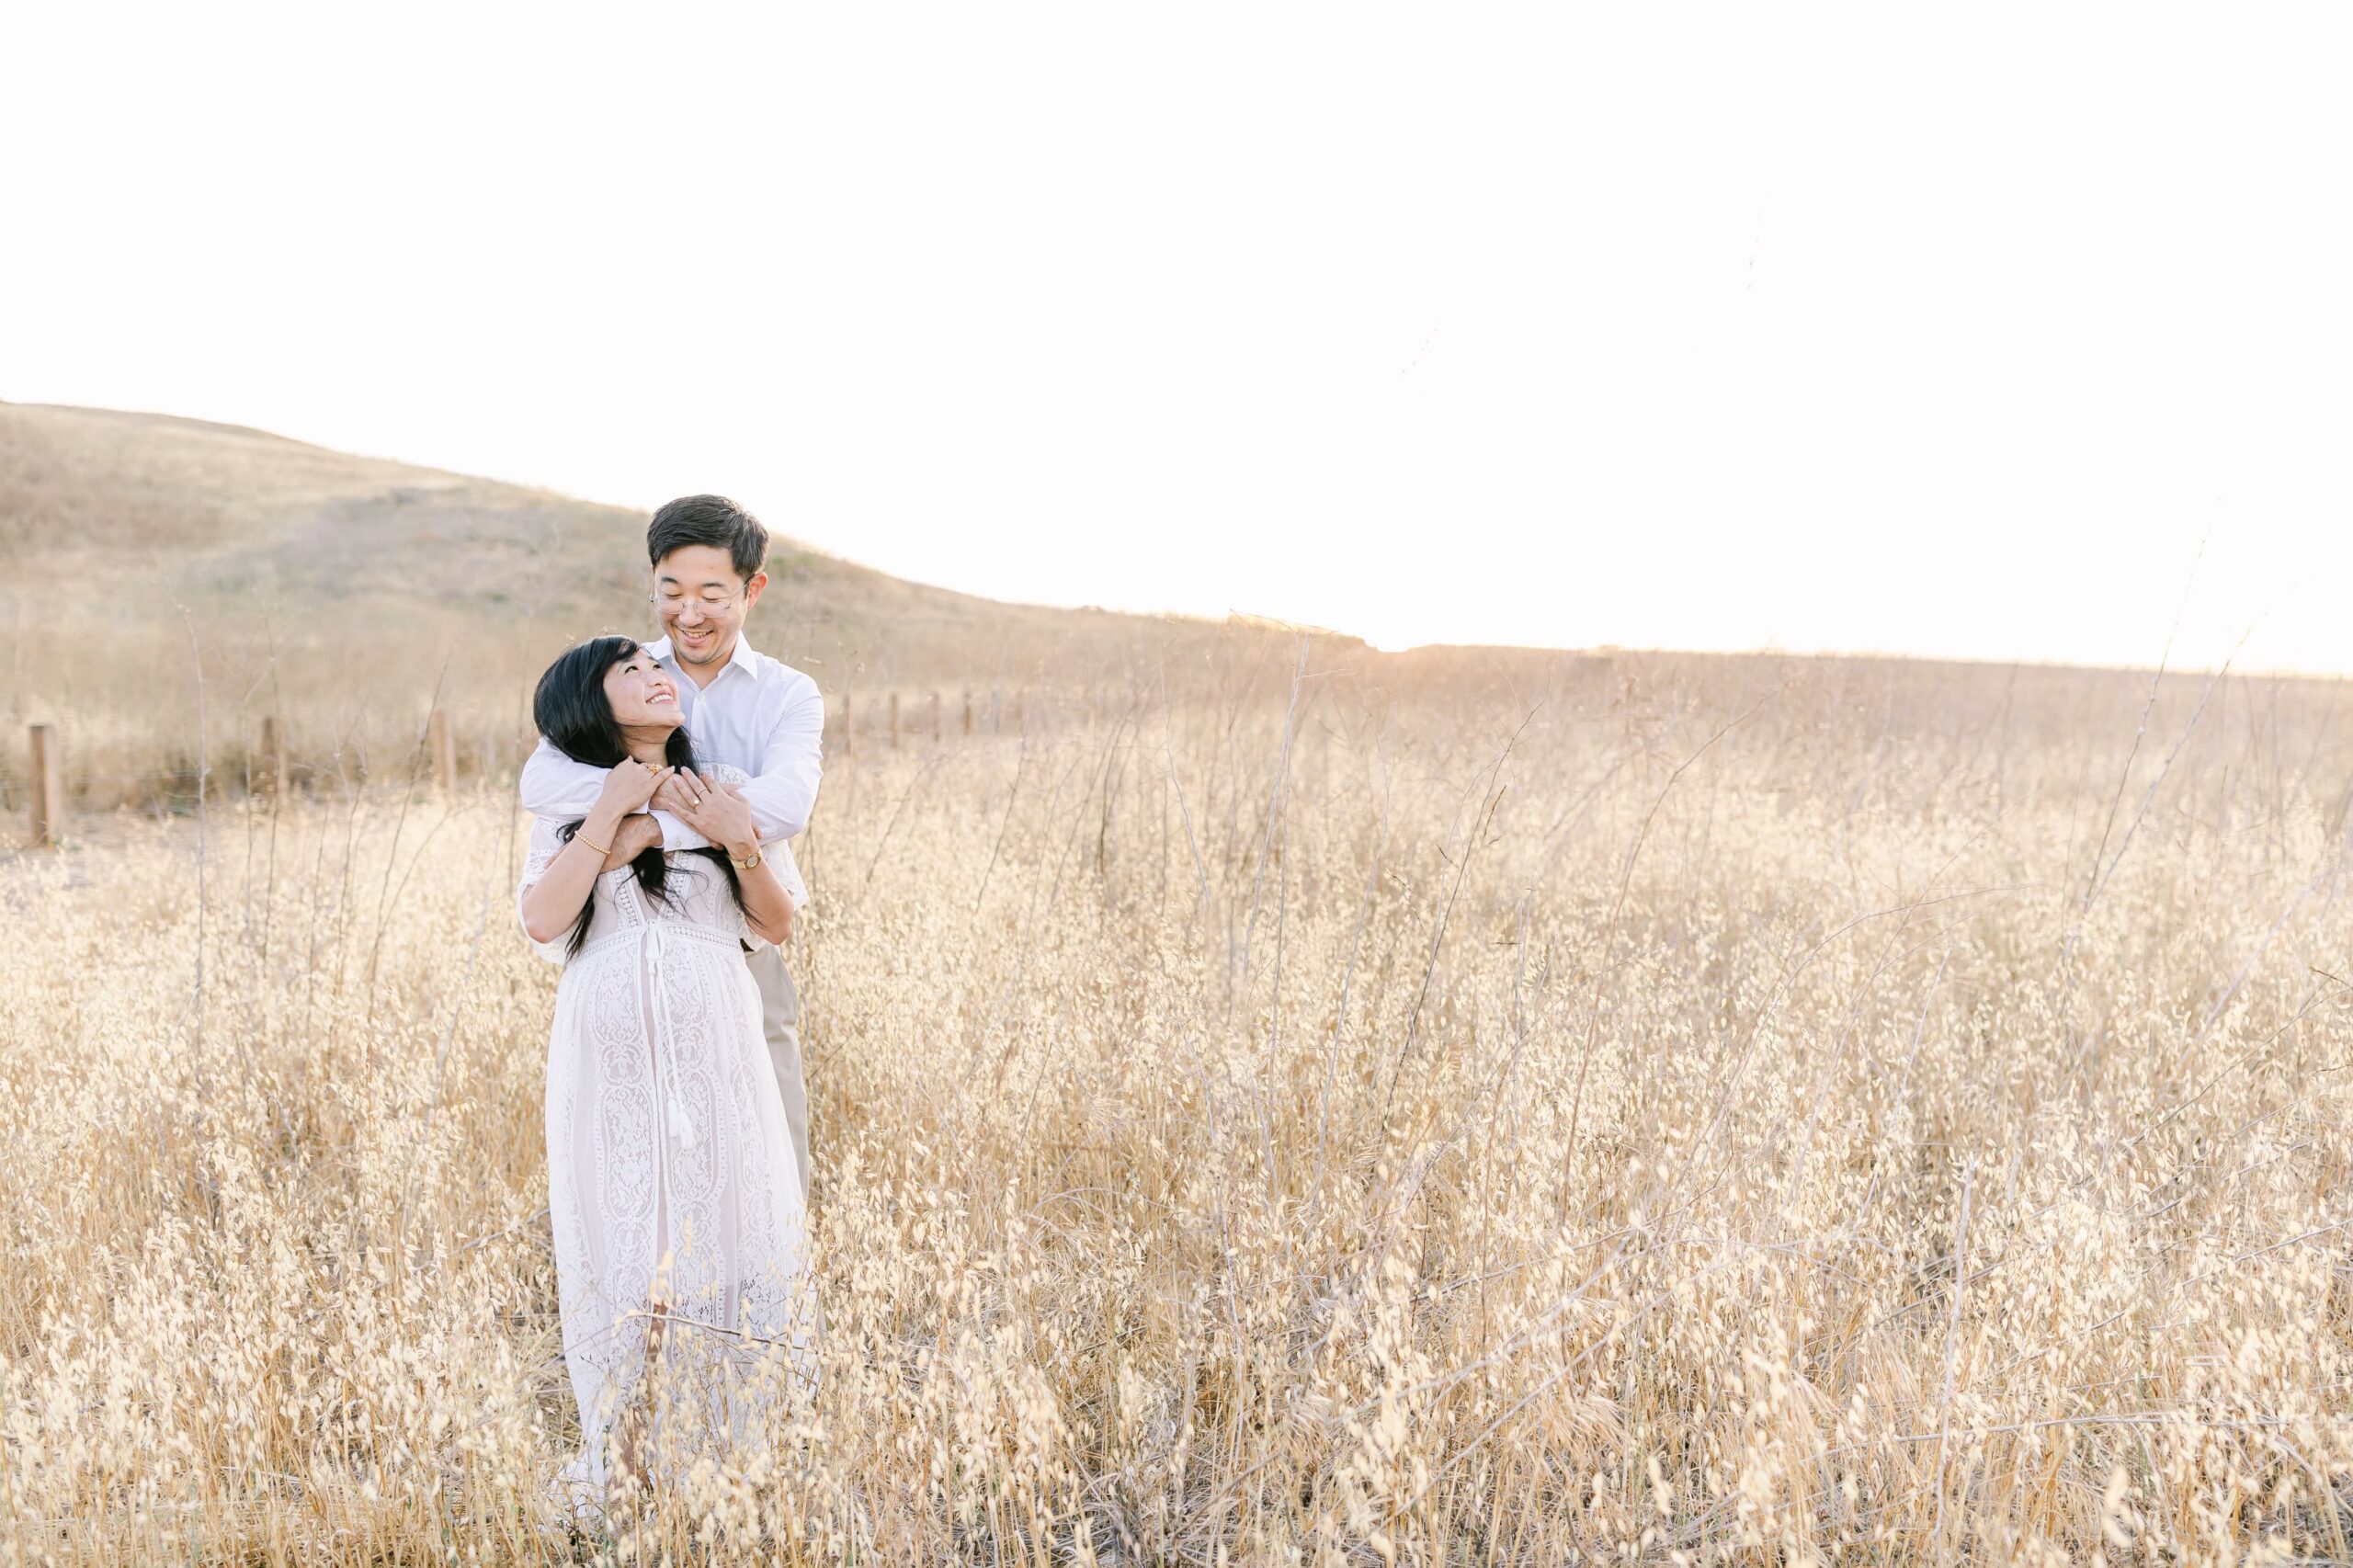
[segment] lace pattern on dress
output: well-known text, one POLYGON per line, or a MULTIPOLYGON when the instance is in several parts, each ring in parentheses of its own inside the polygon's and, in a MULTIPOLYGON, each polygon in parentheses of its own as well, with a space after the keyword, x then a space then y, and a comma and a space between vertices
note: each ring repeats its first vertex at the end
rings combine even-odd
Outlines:
MULTIPOLYGON (((586 1473, 602 1481, 605 1435, 646 1373, 650 1308, 659 1302, 673 1319, 662 1335, 665 1366, 756 1362, 767 1350, 739 1335, 806 1346, 806 1265, 797 1176, 782 1125, 764 1038, 756 986, 741 961, 748 928, 721 869, 706 855, 673 854, 663 901, 648 900, 627 868, 597 878, 589 940, 564 970, 550 1047, 547 1105, 551 1203, 565 1351, 581 1412, 586 1473), (686 1115, 685 1138, 670 1126, 665 1108, 674 1097, 686 1115)), ((517 899, 564 846, 552 824, 535 823, 517 899)), ((743 1416, 736 1392, 705 1406, 722 1426, 743 1416)), ((533 947, 561 963, 565 941, 533 947)))

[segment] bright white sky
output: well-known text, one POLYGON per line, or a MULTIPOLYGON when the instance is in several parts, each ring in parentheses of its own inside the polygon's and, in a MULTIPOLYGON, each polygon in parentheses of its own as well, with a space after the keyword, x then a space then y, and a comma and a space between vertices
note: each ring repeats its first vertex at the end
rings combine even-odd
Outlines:
POLYGON ((14 6, 0 35, 0 398, 153 409, 256 425, 325 444, 645 506, 693 489, 732 492, 777 529, 898 574, 1003 598, 1280 617, 1358 632, 1388 648, 1428 642, 1852 650, 2149 664, 2181 613, 2175 661, 2262 666, 2353 670, 2353 14, 2341 6, 1787 6, 1070 7, 331 6, 14 6))

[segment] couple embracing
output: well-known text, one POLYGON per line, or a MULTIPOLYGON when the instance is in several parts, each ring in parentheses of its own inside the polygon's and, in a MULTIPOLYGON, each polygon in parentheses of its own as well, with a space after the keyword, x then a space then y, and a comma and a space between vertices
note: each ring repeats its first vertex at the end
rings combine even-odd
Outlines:
POLYGON ((584 1446, 551 1488, 553 1502, 574 1517, 600 1509, 614 1481, 645 1483, 757 1430, 793 1390, 813 1386, 817 1316, 808 1278, 804 1203, 810 1162, 795 991, 779 952, 808 897, 786 842, 805 827, 818 790, 824 699, 810 676, 749 648, 744 622, 766 585, 767 530, 725 497, 697 494, 662 506, 647 529, 652 603, 665 636, 650 644, 606 635, 567 650, 540 676, 533 709, 540 741, 520 777, 521 801, 534 819, 517 909, 538 952, 563 966, 549 1047, 546 1096, 550 1203, 564 1348, 584 1446))

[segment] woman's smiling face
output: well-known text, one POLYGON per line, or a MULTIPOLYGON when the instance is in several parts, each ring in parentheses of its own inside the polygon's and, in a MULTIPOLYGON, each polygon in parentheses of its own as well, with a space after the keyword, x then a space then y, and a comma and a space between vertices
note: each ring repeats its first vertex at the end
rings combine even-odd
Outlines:
POLYGON ((604 678, 604 689, 617 723, 625 730, 674 730, 681 723, 676 680, 642 646, 610 665, 604 678))

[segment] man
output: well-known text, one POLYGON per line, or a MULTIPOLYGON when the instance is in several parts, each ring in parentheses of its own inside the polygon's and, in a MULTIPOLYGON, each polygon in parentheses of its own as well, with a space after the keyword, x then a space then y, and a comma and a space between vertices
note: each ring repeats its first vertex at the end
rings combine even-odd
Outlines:
MULTIPOLYGON (((824 710, 822 693, 809 676, 752 650, 743 638, 744 623, 766 585, 767 531, 754 517, 725 497, 702 494, 671 501, 654 515, 647 531, 653 603, 665 636, 645 647, 676 678, 681 713, 699 762, 733 765, 751 778, 744 791, 764 846, 797 907, 807 899, 786 842, 805 828, 818 790, 824 710)), ((747 959, 762 996, 764 1026, 805 1195, 810 1177, 806 1096, 800 1054, 797 993, 778 949, 764 947, 747 959)), ((542 738, 522 771, 519 792, 524 806, 537 815, 564 822, 584 819, 602 790, 606 770, 573 760, 542 738)), ((710 842, 672 812, 690 803, 694 782, 681 776, 666 782, 653 802, 666 850, 695 848, 710 842)))

